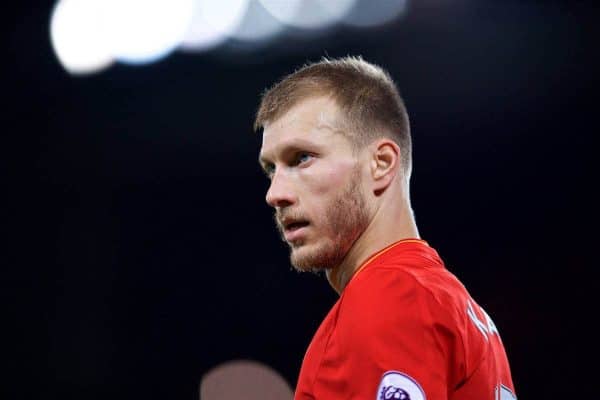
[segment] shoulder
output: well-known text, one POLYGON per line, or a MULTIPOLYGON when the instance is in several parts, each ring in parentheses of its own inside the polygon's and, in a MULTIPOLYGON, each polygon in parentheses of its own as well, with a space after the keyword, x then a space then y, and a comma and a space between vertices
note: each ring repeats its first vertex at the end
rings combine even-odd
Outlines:
POLYGON ((435 270, 408 268, 393 264, 383 264, 364 270, 348 285, 341 298, 337 324, 357 335, 371 335, 386 331, 391 327, 407 326, 419 331, 436 330, 453 331, 462 323, 460 301, 462 286, 446 270, 439 268, 435 270))
POLYGON ((366 306, 379 305, 409 304, 427 306, 431 308, 447 308, 464 289, 454 276, 443 268, 434 268, 407 266, 396 264, 382 264, 364 270, 350 282, 342 296, 342 302, 347 306, 351 305, 357 307, 361 304, 366 306))
POLYGON ((347 288, 340 300, 333 343, 338 347, 346 359, 354 362, 361 374, 365 374, 369 368, 374 371, 373 380, 377 382, 386 371, 403 371, 417 380, 425 389, 427 393, 445 393, 448 381, 453 383, 463 376, 464 352, 461 336, 460 320, 450 291, 444 289, 445 273, 440 277, 434 276, 439 272, 431 271, 416 272, 410 268, 404 268, 393 265, 381 265, 363 271, 347 288))
POLYGON ((375 304, 390 302, 412 302, 419 298, 431 296, 429 292, 419 281, 415 275, 406 269, 398 267, 394 265, 380 265, 365 270, 359 273, 349 284, 343 294, 343 302, 345 306, 353 306, 375 304))

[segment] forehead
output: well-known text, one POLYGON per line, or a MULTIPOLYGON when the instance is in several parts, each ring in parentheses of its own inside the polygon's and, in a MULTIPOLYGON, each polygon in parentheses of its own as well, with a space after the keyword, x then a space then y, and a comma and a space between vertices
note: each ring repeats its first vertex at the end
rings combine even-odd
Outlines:
POLYGON ((340 110, 332 99, 325 97, 317 97, 304 100, 298 103, 276 120, 266 125, 263 132, 261 152, 261 158, 270 157, 271 153, 275 153, 281 148, 290 145, 303 144, 307 145, 311 143, 324 145, 331 141, 343 137, 339 124, 340 110))

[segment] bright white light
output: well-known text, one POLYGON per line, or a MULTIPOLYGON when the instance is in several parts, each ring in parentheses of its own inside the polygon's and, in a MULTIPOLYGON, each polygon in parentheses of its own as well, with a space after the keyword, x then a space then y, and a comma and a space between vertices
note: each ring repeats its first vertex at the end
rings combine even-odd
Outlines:
POLYGON ((308 29, 314 29, 323 28, 333 24, 344 18, 352 9, 357 0, 259 0, 265 9, 284 24, 294 27, 308 29))
POLYGON ((371 27, 384 24, 391 21, 404 13, 407 5, 407 0, 359 0, 358 2, 348 15, 344 18, 344 23, 353 26, 362 28, 365 27, 371 27))
POLYGON ((207 50, 227 40, 235 31, 241 23, 248 7, 248 0, 196 0, 192 21, 181 44, 181 49, 194 51, 207 50))
POLYGON ((104 0, 107 13, 108 42, 116 58, 125 63, 140 64, 153 62, 167 55, 179 45, 188 29, 194 11, 194 0, 104 0))
POLYGON ((57 3, 51 15, 50 28, 51 43, 59 61, 68 72, 74 74, 87 74, 100 71, 112 64, 113 60, 110 50, 105 41, 101 17, 101 0, 62 0, 57 3))
POLYGON ((270 14, 262 5, 259 0, 250 0, 246 13, 241 23, 233 34, 232 37, 245 41, 251 41, 253 42, 264 41, 275 36, 284 29, 284 25, 270 14))

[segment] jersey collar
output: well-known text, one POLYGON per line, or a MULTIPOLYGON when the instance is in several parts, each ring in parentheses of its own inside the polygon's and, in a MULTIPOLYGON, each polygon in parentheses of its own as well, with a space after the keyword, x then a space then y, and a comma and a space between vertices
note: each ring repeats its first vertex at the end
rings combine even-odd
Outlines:
POLYGON ((426 246, 430 248, 429 244, 425 241, 421 239, 415 238, 406 238, 408 239, 403 239, 393 243, 382 249, 368 258, 355 272, 351 280, 355 278, 364 268, 373 263, 374 261, 398 246, 404 244, 413 243, 417 243, 426 246))

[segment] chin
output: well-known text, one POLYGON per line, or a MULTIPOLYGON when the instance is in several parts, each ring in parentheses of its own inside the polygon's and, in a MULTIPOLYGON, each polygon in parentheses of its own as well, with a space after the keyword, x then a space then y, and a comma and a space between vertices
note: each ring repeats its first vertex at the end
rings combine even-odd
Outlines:
POLYGON ((302 272, 309 271, 316 271, 321 269, 316 264, 317 257, 309 251, 301 246, 302 247, 292 248, 290 254, 290 262, 294 268, 298 271, 302 272))
POLYGON ((337 248, 330 243, 329 245, 323 244, 319 246, 314 246, 304 245, 297 247, 291 249, 290 259, 291 263, 295 269, 302 272, 307 271, 317 272, 318 271, 328 270, 340 263, 343 258, 338 253, 337 248))

